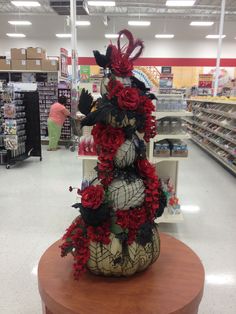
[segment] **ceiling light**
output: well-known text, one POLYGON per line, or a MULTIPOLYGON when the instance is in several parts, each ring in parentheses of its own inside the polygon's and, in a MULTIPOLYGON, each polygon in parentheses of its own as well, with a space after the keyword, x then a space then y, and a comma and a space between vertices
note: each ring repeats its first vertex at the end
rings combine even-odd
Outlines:
POLYGON ((56 34, 56 37, 61 38, 71 38, 71 34, 69 33, 63 33, 65 34, 61 33, 60 34, 56 34))
POLYGON ((17 38, 22 38, 26 37, 26 35, 21 33, 8 33, 6 34, 8 37, 17 38))
MULTIPOLYGON (((211 39, 219 39, 220 37, 220 35, 207 35, 206 38, 211 39)), ((222 37, 222 39, 226 37, 226 35, 222 35, 221 39, 222 37)))
POLYGON ((110 39, 108 38, 112 39, 120 37, 119 36, 119 34, 105 34, 105 38, 106 38, 110 39))
POLYGON ((91 22, 89 21, 84 21, 86 20, 82 21, 76 21, 76 26, 87 26, 91 25, 91 22))
POLYGON ((215 22, 209 21, 193 21, 189 24, 192 26, 212 26, 214 23, 215 22))
POLYGON ((150 26, 151 22, 149 21, 142 21, 136 20, 138 21, 128 21, 128 25, 133 26, 150 26))
POLYGON ((9 24, 18 26, 19 25, 26 26, 27 25, 31 25, 33 24, 29 21, 17 20, 19 21, 8 21, 9 24))
POLYGON ((115 6, 115 1, 89 1, 87 2, 89 6, 104 6, 109 7, 107 6, 111 7, 115 6))
POLYGON ((11 1, 12 4, 18 7, 22 7, 20 6, 27 7, 38 7, 42 5, 37 1, 11 1))
POLYGON ((166 6, 173 6, 177 7, 178 6, 182 6, 186 7, 193 6, 196 1, 197 0, 167 0, 166 2, 166 6))
POLYGON ((156 33, 155 38, 164 39, 170 39, 174 38, 174 34, 157 34, 156 33))

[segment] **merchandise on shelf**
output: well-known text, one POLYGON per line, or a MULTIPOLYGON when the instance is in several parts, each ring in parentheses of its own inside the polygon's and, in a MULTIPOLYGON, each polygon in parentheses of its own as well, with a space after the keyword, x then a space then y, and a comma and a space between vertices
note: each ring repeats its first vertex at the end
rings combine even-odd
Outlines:
POLYGON ((162 95, 158 94, 157 96, 156 94, 157 99, 156 104, 156 108, 157 112, 160 111, 179 111, 186 110, 187 106, 186 100, 183 97, 183 95, 170 95, 172 94, 166 95, 162 95))
POLYGON ((168 118, 164 118, 157 121, 157 130, 158 134, 181 134, 185 133, 186 129, 186 124, 181 118, 173 117, 166 117, 168 118))
POLYGON ((200 98, 188 100, 193 111, 193 119, 188 124, 188 128, 192 135, 192 139, 204 149, 234 173, 236 173, 236 104, 233 100, 222 97, 222 101, 220 97, 212 98, 200 98))
POLYGON ((78 148, 78 154, 81 155, 86 155, 95 156, 97 155, 96 144, 95 146, 94 140, 92 135, 89 135, 85 136, 81 136, 78 148))
POLYGON ((53 103, 57 101, 57 83, 51 82, 38 82, 37 85, 38 85, 39 99, 40 115, 41 135, 43 136, 47 136, 47 121, 49 114, 50 108, 53 103))
POLYGON ((26 140, 25 129, 26 122, 25 113, 25 107, 23 104, 23 98, 21 93, 15 92, 14 94, 14 98, 11 103, 4 103, 4 131, 5 137, 4 141, 5 145, 5 149, 11 151, 11 157, 15 157, 24 154, 26 150, 26 146, 25 144, 26 140))
POLYGON ((187 157, 188 155, 188 151, 187 144, 180 140, 176 140, 172 139, 174 140, 164 140, 157 142, 154 143, 154 147, 153 156, 158 157, 187 157))
POLYGON ((167 201, 167 205, 168 213, 172 215, 179 214, 180 214, 180 209, 179 200, 176 196, 176 195, 172 181, 171 181, 169 177, 168 179, 162 179, 160 180, 162 188, 165 194, 167 201))
MULTIPOLYGON (((61 133, 61 139, 63 140, 67 140, 71 139, 71 123, 69 117, 65 120, 61 133)), ((58 99, 60 96, 64 96, 67 98, 67 102, 65 106, 71 113, 71 89, 69 88, 58 88, 58 99)))

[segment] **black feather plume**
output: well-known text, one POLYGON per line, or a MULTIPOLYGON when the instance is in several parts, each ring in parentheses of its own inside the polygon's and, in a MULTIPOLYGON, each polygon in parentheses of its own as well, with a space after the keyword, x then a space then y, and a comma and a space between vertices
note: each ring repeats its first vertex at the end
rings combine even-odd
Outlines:
POLYGON ((79 111, 85 115, 88 115, 90 113, 92 106, 93 102, 93 98, 89 92, 87 90, 83 89, 82 90, 79 101, 78 106, 79 111))

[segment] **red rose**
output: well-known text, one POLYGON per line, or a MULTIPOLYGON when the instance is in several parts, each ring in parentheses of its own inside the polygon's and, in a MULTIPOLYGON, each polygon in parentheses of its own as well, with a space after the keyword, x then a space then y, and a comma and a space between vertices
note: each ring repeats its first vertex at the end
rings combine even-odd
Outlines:
POLYGON ((108 84, 108 98, 111 99, 115 96, 118 96, 120 92, 121 92, 124 87, 122 83, 120 81, 112 79, 111 78, 108 84))
POLYGON ((136 88, 126 87, 119 93, 118 98, 118 105, 121 109, 130 110, 136 110, 139 104, 139 101, 140 97, 138 92, 136 88))
POLYGON ((101 185, 97 185, 95 186, 90 186, 84 189, 81 193, 82 199, 81 197, 81 202, 83 206, 88 208, 97 209, 102 203, 104 199, 104 190, 102 186, 101 185))
POLYGON ((139 159, 137 162, 137 166, 141 176, 143 177, 150 178, 154 178, 156 177, 154 165, 153 167, 147 159, 139 159))
POLYGON ((93 127, 92 134, 94 136, 94 140, 95 144, 100 145, 104 148, 106 148, 110 151, 114 150, 115 149, 114 153, 115 155, 117 149, 123 144, 125 140, 125 136, 123 130, 120 128, 114 128, 110 125, 105 125, 97 124, 95 125, 97 126, 93 127))
POLYGON ((127 56, 117 55, 116 55, 112 63, 111 67, 115 75, 122 77, 131 76, 132 76, 133 65, 132 61, 129 60, 127 56))

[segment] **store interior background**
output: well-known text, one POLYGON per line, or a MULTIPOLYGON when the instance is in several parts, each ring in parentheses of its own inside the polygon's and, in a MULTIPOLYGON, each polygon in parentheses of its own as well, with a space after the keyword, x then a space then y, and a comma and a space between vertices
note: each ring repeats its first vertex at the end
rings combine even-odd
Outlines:
MULTIPOLYGON (((5 172, 4 187, 0 192, 7 202, 3 202, 2 229, 4 244, 3 254, 6 258, 2 268, 4 287, 0 300, 0 313, 11 314, 41 314, 40 298, 38 294, 36 277, 38 260, 43 252, 50 244, 61 236, 69 222, 77 215, 70 206, 74 201, 74 195, 68 193, 67 189, 68 185, 80 182, 81 172, 81 164, 72 153, 63 149, 51 156, 44 147, 44 159, 42 163, 29 160, 26 168, 22 163, 9 171, 1 168, 5 172), (17 192, 12 200, 8 199, 9 187, 13 181, 16 182, 17 192), (17 243, 23 248, 18 255, 18 261, 12 250, 12 243, 17 243), (32 192, 32 199, 35 204, 34 208, 28 195, 29 188, 32 192), (21 286, 23 282, 29 283, 24 291, 21 286), (28 181, 24 186, 20 184, 21 180, 28 181), (5 204, 15 209, 9 213, 9 208, 5 204), (9 266, 13 269, 9 275, 9 266), (19 206, 14 205, 20 200, 19 206)), ((235 181, 234 177, 193 144, 189 144, 190 158, 180 169, 180 178, 179 195, 182 205, 186 207, 184 223, 162 225, 161 230, 170 233, 190 246, 201 258, 204 264, 207 276, 204 298, 199 310, 199 314, 235 314, 236 303, 235 290, 236 276, 234 246, 235 225, 234 193, 235 181)), ((117 32, 125 27, 144 41, 145 47, 142 58, 167 58, 165 66, 172 65, 173 86, 179 88, 197 86, 200 73, 209 73, 213 68, 209 65, 200 66, 201 59, 217 58, 217 39, 205 39, 206 34, 218 34, 219 24, 219 14, 213 17, 214 25, 210 27, 193 27, 188 24, 193 20, 211 19, 211 16, 195 17, 188 15, 176 17, 159 14, 157 17, 140 17, 151 22, 151 27, 131 27, 127 25, 128 18, 111 16, 107 27, 103 24, 103 16, 80 16, 80 20, 91 20, 91 26, 77 28, 78 57, 93 57, 93 50, 105 51, 111 39, 104 38, 104 34, 117 32), (174 39, 154 39, 155 33, 175 33, 174 39), (180 65, 187 58, 195 59, 194 65, 188 66, 180 65), (179 64, 167 63, 178 57, 179 64)), ((61 47, 71 51, 70 39, 57 39, 55 33, 70 33, 66 16, 58 16, 54 13, 28 14, 13 14, 7 13, 0 13, 0 55, 9 55, 11 48, 41 47, 47 49, 47 56, 59 56, 61 47), (18 18, 32 21, 31 27, 14 27, 8 24, 8 20, 13 20, 18 18), (26 38, 18 39, 8 39, 5 33, 16 31, 26 33, 26 38)), ((223 40, 221 59, 231 59, 232 65, 228 67, 223 66, 229 81, 236 77, 236 38, 235 18, 226 14, 224 29, 226 36, 223 40)), ((236 6, 236 1, 227 0, 227 11, 236 6)), ((207 1, 213 8, 215 3, 219 7, 220 1, 207 1)), ((98 67, 91 65, 91 72, 98 73, 98 67)), ((156 66, 161 69, 157 61, 156 66)))

